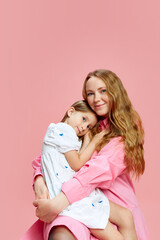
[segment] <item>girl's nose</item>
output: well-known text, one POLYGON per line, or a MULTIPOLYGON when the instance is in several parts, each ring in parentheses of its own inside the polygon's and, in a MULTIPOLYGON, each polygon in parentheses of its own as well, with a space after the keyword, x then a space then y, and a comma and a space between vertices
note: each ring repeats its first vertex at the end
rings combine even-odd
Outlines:
POLYGON ((82 131, 85 131, 87 127, 87 124, 84 123, 82 126, 82 131))

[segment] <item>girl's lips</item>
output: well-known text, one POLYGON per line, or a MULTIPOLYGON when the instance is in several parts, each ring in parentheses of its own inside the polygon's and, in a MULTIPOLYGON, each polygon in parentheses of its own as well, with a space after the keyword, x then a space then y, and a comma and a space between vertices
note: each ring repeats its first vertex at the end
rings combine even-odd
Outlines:
POLYGON ((80 131, 78 127, 77 126, 78 132, 80 135, 80 131))

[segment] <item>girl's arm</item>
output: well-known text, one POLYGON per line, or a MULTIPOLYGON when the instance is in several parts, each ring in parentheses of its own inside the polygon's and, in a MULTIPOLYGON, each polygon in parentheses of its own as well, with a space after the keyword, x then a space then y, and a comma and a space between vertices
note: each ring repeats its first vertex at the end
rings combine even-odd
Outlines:
POLYGON ((84 138, 84 141, 81 149, 79 153, 75 150, 70 151, 65 153, 64 154, 71 168, 75 171, 79 171, 80 169, 91 157, 96 148, 96 145, 100 140, 106 132, 106 130, 104 130, 94 136, 92 140, 90 141, 88 133, 84 138))
POLYGON ((126 170, 126 167, 124 162, 125 152, 125 147, 121 137, 116 137, 112 139, 111 139, 109 143, 105 145, 97 155, 95 153, 92 157, 74 176, 73 178, 62 185, 62 190, 68 199, 70 203, 83 199, 85 197, 89 196, 89 195, 94 189, 98 187, 102 189, 109 189, 112 184, 117 177, 122 174, 122 172, 126 170))
POLYGON ((112 138, 109 143, 105 145, 97 155, 92 156, 91 160, 86 163, 74 176, 73 178, 62 185, 62 192, 56 196, 56 198, 49 200, 45 200, 41 199, 33 203, 37 207, 36 212, 37 217, 39 217, 42 221, 46 222, 50 222, 63 210, 70 204, 86 197, 97 187, 99 187, 102 189, 109 189, 114 181, 126 168, 124 161, 125 151, 124 143, 120 137, 112 138), (60 202, 60 205, 57 206, 57 202, 60 202))

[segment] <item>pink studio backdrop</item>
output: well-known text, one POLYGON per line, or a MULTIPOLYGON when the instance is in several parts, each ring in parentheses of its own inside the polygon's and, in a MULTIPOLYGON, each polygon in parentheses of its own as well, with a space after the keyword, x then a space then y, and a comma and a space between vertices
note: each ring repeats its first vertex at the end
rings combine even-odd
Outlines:
POLYGON ((74 101, 82 98, 81 91, 84 79, 88 72, 98 68, 107 68, 117 73, 122 80, 135 107, 142 117, 146 134, 145 139, 145 148, 146 170, 136 187, 137 197, 144 214, 152 240, 159 240, 159 227, 160 203, 159 172, 160 168, 159 147, 159 136, 160 110, 159 105, 160 85, 159 81, 160 71, 159 63, 160 49, 160 17, 159 13, 160 5, 158 0, 149 1, 105 0, 95 1, 97 0, 77 1, 72 0, 54 1, 30 0, 24 1, 12 0, 0 2, 1 42, 0 46, 1 70, 1 92, 0 96, 1 112, 1 202, 0 208, 1 216, 1 239, 19 239, 26 230, 36 219, 32 205, 34 197, 32 189, 32 173, 31 162, 34 157, 40 154, 42 141, 46 128, 51 121, 58 122, 66 110, 74 101))

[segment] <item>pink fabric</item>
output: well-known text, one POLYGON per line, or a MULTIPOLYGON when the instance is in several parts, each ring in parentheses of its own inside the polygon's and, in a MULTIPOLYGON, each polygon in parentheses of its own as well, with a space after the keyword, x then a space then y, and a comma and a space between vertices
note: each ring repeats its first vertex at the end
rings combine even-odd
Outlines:
POLYGON ((38 220, 29 228, 29 229, 23 236, 20 240, 43 240, 43 229, 44 223, 42 221, 38 220))
POLYGON ((33 179, 33 183, 34 181, 36 176, 41 175, 43 176, 41 169, 41 155, 39 156, 35 159, 33 160, 32 165, 32 166, 34 170, 33 179))
POLYGON ((85 225, 74 219, 70 217, 66 216, 59 216, 50 224, 46 224, 46 227, 44 233, 44 240, 48 240, 49 233, 53 226, 56 226, 63 225, 69 229, 78 240, 89 240, 90 238, 90 233, 88 229, 85 225))
MULTIPOLYGON (((138 236, 138 240, 149 240, 149 239, 144 219, 140 209, 135 195, 135 191, 131 180, 129 174, 125 171, 124 156, 125 155, 124 144, 121 137, 114 138, 106 145, 103 148, 99 153, 95 152, 90 161, 89 161, 75 174, 74 178, 63 184, 62 190, 65 194, 70 202, 71 203, 79 200, 87 196, 97 187, 101 188, 105 195, 112 201, 118 204, 128 208, 132 211, 138 236)), ((74 234, 78 240, 83 240, 87 238, 86 227, 80 223, 83 236, 82 238, 78 238, 78 229, 76 232, 76 226, 75 229, 73 225, 74 220, 70 222, 70 220, 58 219, 59 225, 64 225, 68 227, 74 234)), ((33 161, 33 166, 35 170, 34 177, 37 175, 41 175, 40 160, 40 156, 33 161)), ((107 121, 106 119, 100 123, 101 129, 103 129, 106 127, 107 121)), ((87 239, 96 239, 92 237, 87 239)), ((33 235, 31 239, 35 239, 33 235)), ((29 238, 24 240, 29 240, 29 238)))
POLYGON ((97 187, 98 187, 104 190, 105 189, 110 189, 117 178, 118 176, 122 175, 125 170, 125 165, 123 161, 125 153, 124 150, 124 144, 121 140, 121 137, 119 137, 112 139, 97 155, 96 151, 90 160, 88 161, 74 177, 74 178, 67 182, 63 184, 62 189, 62 190, 66 195, 70 203, 77 201, 87 196, 97 187))
POLYGON ((69 217, 63 216, 58 216, 55 220, 51 225, 48 225, 48 228, 43 237, 43 231, 44 223, 39 220, 36 221, 28 230, 23 236, 20 240, 43 240, 48 238, 48 235, 50 231, 53 226, 62 226, 62 225, 68 228, 73 234, 77 240, 98 240, 92 235, 90 235, 90 232, 88 228, 87 227, 76 220, 69 217))

